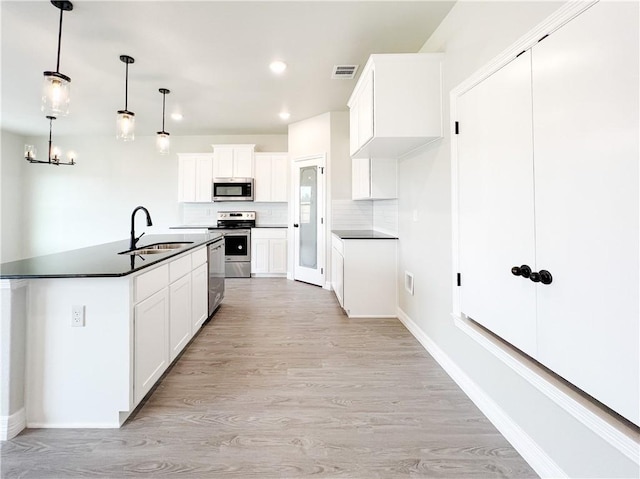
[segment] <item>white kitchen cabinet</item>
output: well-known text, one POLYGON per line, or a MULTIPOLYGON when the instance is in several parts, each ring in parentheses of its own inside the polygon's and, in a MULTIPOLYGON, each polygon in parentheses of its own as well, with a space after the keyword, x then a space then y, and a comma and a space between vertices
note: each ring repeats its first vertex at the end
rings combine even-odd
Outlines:
POLYGON ((640 273, 638 269, 640 236, 638 122, 638 63, 630 70, 629 58, 638 58, 638 45, 633 36, 634 11, 637 23, 637 5, 601 2, 593 6, 460 97, 457 107, 459 114, 458 152, 460 312, 491 330, 585 392, 634 423, 640 424, 640 319, 639 303, 640 273), (552 283, 545 284, 512 274, 512 268, 528 265, 534 273, 550 271, 552 283))
POLYGON ((289 173, 287 153, 255 153, 254 164, 255 186, 254 202, 288 202, 288 179, 289 173))
POLYGON ((255 276, 269 277, 270 276, 275 277, 286 276, 287 270, 287 259, 288 255, 287 244, 287 228, 253 228, 251 234, 251 249, 252 253, 251 264, 251 273, 255 276))
POLYGON ((414 54, 375 54, 370 56, 348 102, 350 110, 350 151, 352 158, 398 158, 421 146, 443 137, 442 117, 441 64, 443 55, 432 53, 416 53, 414 54))
POLYGON ((249 144, 242 144, 236 145, 229 144, 225 145, 212 145, 214 150, 213 157, 213 178, 228 178, 233 177, 250 178, 254 178, 253 162, 254 164, 254 153, 255 145, 249 144))
POLYGON ((169 326, 169 296, 167 288, 163 288, 138 304, 134 308, 134 390, 135 404, 139 403, 165 371, 169 364, 168 336, 169 326))
POLYGON ((192 337, 192 306, 191 275, 190 272, 169 285, 169 302, 170 306, 169 325, 169 360, 172 361, 176 358, 192 337))
POLYGON ((332 286, 340 304, 350 318, 367 317, 397 317, 396 270, 396 255, 397 239, 342 239, 334 234, 332 238, 332 253, 337 256, 332 259, 332 286))
POLYGON ((397 198, 397 159, 375 158, 352 158, 352 200, 369 199, 392 199, 397 198))
POLYGON ((178 155, 178 175, 179 179, 178 196, 178 201, 183 202, 212 202, 213 154, 198 154, 182 153, 178 155))
POLYGON ((192 334, 196 334, 208 317, 208 266, 206 262, 205 263, 195 267, 192 273, 192 324, 191 326, 192 334))

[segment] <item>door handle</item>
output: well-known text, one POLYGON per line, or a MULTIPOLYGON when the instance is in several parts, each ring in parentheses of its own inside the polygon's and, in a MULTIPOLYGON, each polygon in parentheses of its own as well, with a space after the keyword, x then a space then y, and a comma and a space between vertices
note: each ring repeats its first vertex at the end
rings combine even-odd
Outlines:
MULTIPOLYGON (((531 268, 528 265, 524 264, 526 265, 522 265, 519 267, 515 266, 511 268, 511 273, 516 276, 521 276, 525 278, 529 278, 532 274, 531 268)), ((536 281, 534 280, 532 279, 532 281, 536 281)))
POLYGON ((551 284, 553 279, 551 274, 549 271, 545 270, 540 270, 540 272, 535 272, 531 273, 530 280, 537 283, 537 282, 541 282, 541 283, 546 285, 551 284))

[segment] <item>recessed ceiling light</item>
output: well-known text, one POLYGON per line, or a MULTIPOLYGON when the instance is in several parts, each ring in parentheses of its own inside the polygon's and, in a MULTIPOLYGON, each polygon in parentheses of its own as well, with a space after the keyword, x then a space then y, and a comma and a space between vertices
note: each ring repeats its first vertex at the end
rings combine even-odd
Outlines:
POLYGON ((281 112, 280 114, 279 112, 279 117, 283 120, 288 120, 290 117, 290 113, 286 112, 281 112))
POLYGON ((171 118, 176 121, 179 121, 183 119, 183 115, 180 113, 179 113, 176 112, 171 114, 171 118))
POLYGON ((284 72, 287 67, 287 64, 282 61, 278 60, 272 62, 269 67, 273 73, 280 74, 284 72))

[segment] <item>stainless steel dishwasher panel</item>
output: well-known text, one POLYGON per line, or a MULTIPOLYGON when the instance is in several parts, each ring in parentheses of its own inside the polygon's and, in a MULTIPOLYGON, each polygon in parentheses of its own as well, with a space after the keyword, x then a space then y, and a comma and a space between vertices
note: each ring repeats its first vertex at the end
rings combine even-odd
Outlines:
POLYGON ((208 317, 210 317, 221 303, 224 297, 225 285, 225 239, 223 237, 218 240, 208 245, 208 317))

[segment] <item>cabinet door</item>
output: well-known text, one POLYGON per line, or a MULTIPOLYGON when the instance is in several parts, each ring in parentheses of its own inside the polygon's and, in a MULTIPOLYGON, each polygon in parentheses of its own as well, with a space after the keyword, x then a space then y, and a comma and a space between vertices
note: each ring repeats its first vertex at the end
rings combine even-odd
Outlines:
POLYGON ((254 171, 255 175, 255 184, 254 201, 259 202, 267 202, 272 201, 272 157, 269 155, 262 155, 256 154, 255 159, 254 171))
POLYGON ((214 150, 213 169, 213 178, 228 178, 233 176, 234 150, 230 147, 218 147, 216 146, 214 150))
POLYGON ((336 248, 332 248, 332 268, 333 286, 335 294, 341 307, 344 307, 344 259, 342 255, 338 252, 336 248))
POLYGON ((169 357, 167 345, 168 340, 169 302, 169 295, 167 287, 134 306, 134 389, 135 404, 139 403, 167 368, 169 361, 169 357))
POLYGON ((252 239, 252 258, 251 267, 252 273, 263 274, 269 272, 269 239, 252 239))
POLYGON ((526 52, 460 97, 458 105, 460 132, 458 140, 459 259, 461 282, 461 312, 532 356, 536 357, 536 328, 535 285, 527 279, 512 274, 511 267, 525 264, 535 268, 533 209, 533 159, 531 105, 531 52, 526 52))
POLYGON ((173 361, 182 350, 191 338, 192 320, 192 312, 191 307, 192 303, 191 282, 191 275, 188 274, 169 285, 170 299, 169 344, 170 348, 170 361, 173 361))
POLYGON ((251 178, 254 176, 253 171, 253 156, 254 154, 253 147, 237 147, 233 149, 233 177, 240 177, 251 178))
POLYGON ((287 273, 287 239, 269 239, 269 273, 282 274, 287 273))
POLYGON ((353 155, 359 148, 359 141, 358 137, 359 129, 358 106, 358 100, 356 96, 352 101, 349 112, 349 125, 350 129, 349 133, 350 143, 350 155, 353 155))
POLYGON ((195 159, 195 171, 194 175, 195 191, 195 196, 193 201, 200 202, 212 202, 213 161, 211 156, 203 156, 195 159))
POLYGON ((374 73, 372 69, 367 74, 366 78, 361 88, 360 94, 358 96, 358 143, 359 147, 363 146, 366 143, 374 136, 374 131, 375 127, 374 122, 374 73))
POLYGON ((195 184, 196 172, 196 162, 194 157, 184 157, 178 159, 178 201, 183 202, 192 202, 196 201, 196 188, 195 184))
POLYGON ((369 199, 371 192, 370 188, 371 184, 370 177, 370 159, 366 158, 352 158, 352 199, 369 199))
POLYGON ((539 285, 537 293, 539 356, 542 363, 636 424, 640 421, 639 284, 638 107, 638 2, 600 2, 533 47, 533 105, 535 156, 537 270, 545 269, 551 272, 554 281, 549 285, 539 285))
POLYGON ((192 323, 191 332, 192 336, 197 332, 207 318, 208 316, 208 264, 204 263, 195 269, 192 273, 192 323))
POLYGON ((271 202, 287 202, 289 195, 288 186, 289 168, 288 155, 273 155, 271 158, 271 202))

